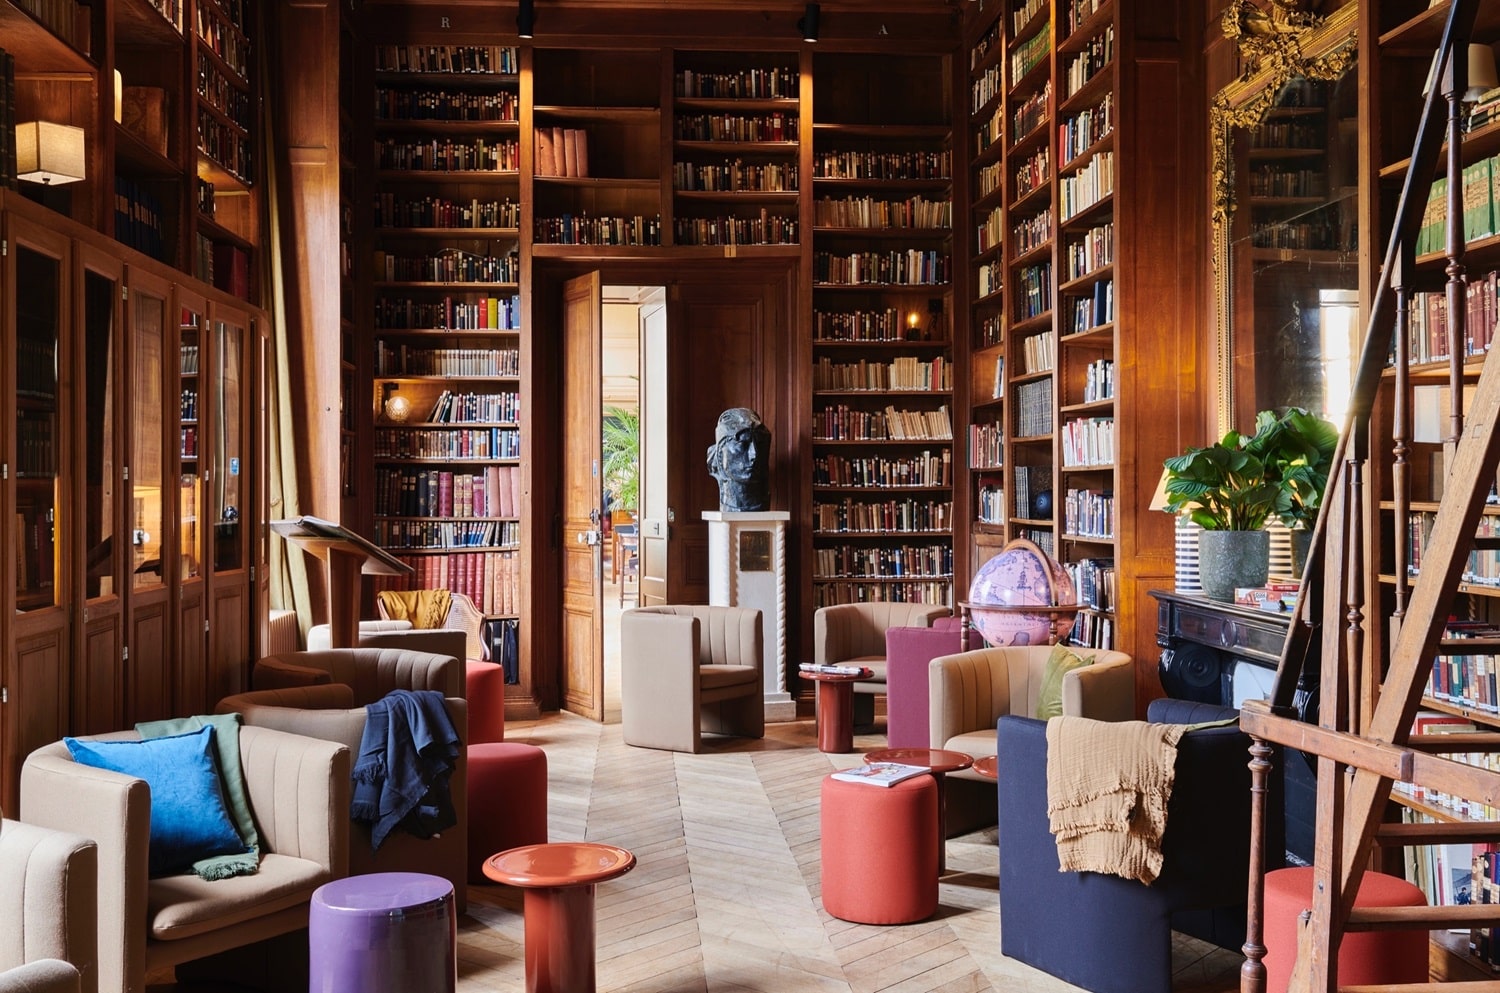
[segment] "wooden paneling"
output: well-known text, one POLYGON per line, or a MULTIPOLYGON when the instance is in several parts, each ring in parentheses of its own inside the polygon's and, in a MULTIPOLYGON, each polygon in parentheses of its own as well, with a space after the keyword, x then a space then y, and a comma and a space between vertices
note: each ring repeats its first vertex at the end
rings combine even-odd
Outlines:
POLYGON ((178 638, 175 655, 175 686, 174 691, 175 711, 180 714, 206 713, 212 709, 208 700, 205 588, 202 582, 193 582, 184 587, 178 599, 178 638))
POLYGON ((59 609, 48 609, 18 618, 14 628, 14 647, 11 653, 11 664, 5 682, 7 693, 6 713, 10 726, 5 758, 0 770, 6 777, 2 802, 7 809, 18 809, 19 770, 24 759, 31 751, 60 739, 70 728, 69 700, 71 688, 68 676, 68 631, 65 613, 59 609))
POLYGON ((251 643, 249 590, 245 581, 248 574, 241 573, 228 583, 213 583, 210 628, 209 669, 207 682, 208 698, 205 702, 210 707, 222 698, 248 689, 251 643))
POLYGON ((101 611, 99 617, 90 617, 84 625, 72 693, 73 717, 71 726, 76 733, 93 734, 117 730, 123 725, 124 675, 122 664, 123 633, 120 628, 121 616, 116 602, 112 609, 101 611))
POLYGON ((126 687, 129 703, 125 723, 162 719, 172 715, 172 674, 168 647, 172 635, 167 611, 168 599, 165 589, 134 597, 132 601, 131 622, 127 636, 131 654, 126 669, 126 687))

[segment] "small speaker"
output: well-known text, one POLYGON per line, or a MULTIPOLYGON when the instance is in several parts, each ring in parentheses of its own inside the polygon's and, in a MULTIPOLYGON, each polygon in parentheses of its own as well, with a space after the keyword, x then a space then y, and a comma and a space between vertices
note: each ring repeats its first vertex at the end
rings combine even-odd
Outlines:
POLYGON ((1205 645, 1187 643, 1177 648, 1163 651, 1159 666, 1159 673, 1162 685, 1168 696, 1174 698, 1221 705, 1225 705, 1224 668, 1224 655, 1218 651, 1205 645))

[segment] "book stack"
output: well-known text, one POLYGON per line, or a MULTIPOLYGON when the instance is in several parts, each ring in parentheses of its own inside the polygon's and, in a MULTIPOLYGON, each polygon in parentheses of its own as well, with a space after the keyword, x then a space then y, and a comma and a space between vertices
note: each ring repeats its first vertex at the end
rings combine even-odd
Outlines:
POLYGON ((537 151, 535 174, 539 176, 551 176, 589 178, 587 131, 581 129, 555 127, 547 128, 540 127, 536 129, 537 151))

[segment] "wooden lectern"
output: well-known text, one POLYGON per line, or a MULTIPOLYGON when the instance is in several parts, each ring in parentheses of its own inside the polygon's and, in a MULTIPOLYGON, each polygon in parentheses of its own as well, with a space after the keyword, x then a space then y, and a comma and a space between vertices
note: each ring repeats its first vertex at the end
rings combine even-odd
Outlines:
POLYGON ((330 642, 333 647, 356 647, 358 642, 360 574, 401 575, 412 573, 412 568, 361 536, 335 523, 311 516, 270 522, 272 530, 310 554, 325 562, 329 597, 330 642))

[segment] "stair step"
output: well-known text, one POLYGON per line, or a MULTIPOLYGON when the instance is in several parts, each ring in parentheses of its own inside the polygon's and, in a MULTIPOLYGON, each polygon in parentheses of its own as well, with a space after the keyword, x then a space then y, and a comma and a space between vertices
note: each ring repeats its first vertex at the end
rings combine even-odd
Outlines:
POLYGON ((1477 637, 1475 638, 1463 638, 1441 639, 1438 644, 1439 652, 1445 654, 1468 654, 1483 653, 1487 650, 1500 650, 1500 637, 1477 637))
POLYGON ((1486 821, 1456 821, 1452 822, 1406 823, 1384 823, 1378 826, 1376 832, 1376 843, 1393 847, 1424 845, 1437 845, 1460 842, 1476 843, 1500 839, 1500 822, 1486 821))
POLYGON ((1473 547, 1477 550, 1493 550, 1500 549, 1500 536, 1481 536, 1473 538, 1473 547))
POLYGON ((1349 917, 1345 931, 1435 930, 1500 924, 1500 904, 1472 904, 1452 906, 1393 907, 1354 907, 1349 917))

